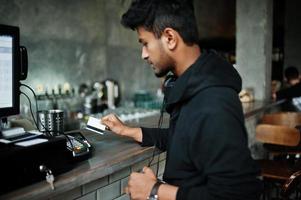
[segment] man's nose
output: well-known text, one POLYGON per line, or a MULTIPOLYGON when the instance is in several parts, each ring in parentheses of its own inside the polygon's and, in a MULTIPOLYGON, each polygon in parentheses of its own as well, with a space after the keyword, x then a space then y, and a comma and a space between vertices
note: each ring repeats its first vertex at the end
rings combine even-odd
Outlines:
POLYGON ((141 55, 142 59, 147 60, 149 56, 146 49, 144 48, 146 47, 142 47, 142 54, 141 55))

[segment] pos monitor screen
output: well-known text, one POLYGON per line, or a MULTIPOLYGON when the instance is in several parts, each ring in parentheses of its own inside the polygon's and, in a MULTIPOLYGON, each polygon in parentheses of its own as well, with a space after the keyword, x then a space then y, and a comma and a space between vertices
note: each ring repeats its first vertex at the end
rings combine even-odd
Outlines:
POLYGON ((13 115, 19 114, 19 90, 20 68, 20 58, 19 51, 20 53, 19 40, 19 28, 11 26, 4 25, 0 25, 0 119, 8 116, 13 115))

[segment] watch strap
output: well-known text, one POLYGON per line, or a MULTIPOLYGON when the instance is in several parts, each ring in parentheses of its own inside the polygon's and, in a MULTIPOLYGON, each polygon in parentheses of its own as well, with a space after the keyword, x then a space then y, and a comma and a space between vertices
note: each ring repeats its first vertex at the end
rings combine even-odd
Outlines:
POLYGON ((158 179, 157 181, 152 188, 152 189, 148 198, 146 199, 154 200, 158 200, 158 190, 160 185, 164 183, 164 182, 158 179))

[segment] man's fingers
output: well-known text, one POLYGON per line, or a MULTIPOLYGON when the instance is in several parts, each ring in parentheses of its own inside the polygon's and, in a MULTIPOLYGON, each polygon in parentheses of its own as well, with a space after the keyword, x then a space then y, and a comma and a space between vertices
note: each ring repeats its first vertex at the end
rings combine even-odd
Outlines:
POLYGON ((148 167, 144 166, 142 172, 146 174, 153 174, 153 171, 148 167))
POLYGON ((108 126, 109 128, 113 126, 114 126, 114 121, 116 121, 116 118, 114 114, 110 114, 106 116, 105 115, 102 119, 101 117, 101 123, 108 126))
POLYGON ((107 121, 102 121, 102 124, 106 125, 110 130, 114 125, 114 123, 110 121, 106 120, 107 121))
POLYGON ((123 123, 119 118, 117 115, 111 113, 111 114, 105 116, 101 118, 101 123, 106 123, 107 121, 114 122, 118 123, 123 124, 123 123))
POLYGON ((102 117, 101 121, 107 121, 114 120, 116 118, 114 114, 109 114, 107 115, 103 117, 102 117))

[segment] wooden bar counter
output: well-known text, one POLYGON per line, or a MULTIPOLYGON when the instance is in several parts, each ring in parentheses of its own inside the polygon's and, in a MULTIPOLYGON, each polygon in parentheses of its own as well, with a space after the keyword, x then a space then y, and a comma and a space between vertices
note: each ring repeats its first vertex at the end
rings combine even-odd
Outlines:
MULTIPOLYGON (((76 163, 73 169, 65 173, 55 177, 55 190, 51 190, 50 185, 45 181, 36 183, 0 196, 0 199, 20 199, 24 200, 28 199, 32 200, 37 199, 75 199, 108 200, 113 199, 120 200, 129 199, 127 195, 123 193, 123 188, 126 186, 128 178, 131 172, 138 171, 149 162, 153 154, 154 147, 142 147, 137 143, 129 139, 111 134, 101 135, 86 131, 81 131, 93 145, 92 157, 87 160, 76 163)), ((280 102, 270 103, 265 103, 260 101, 256 101, 251 103, 244 103, 243 106, 246 119, 247 130, 249 130, 247 123, 249 119, 264 112, 265 110, 277 106, 280 102)), ((165 154, 156 150, 156 155, 150 167, 157 173, 158 176, 162 176, 165 163, 165 154)), ((139 122, 133 123, 149 127, 156 127, 158 116, 153 116, 140 120, 139 122)), ((255 135, 249 131, 249 138, 255 135)), ((168 119, 165 119, 165 124, 168 124, 168 119)), ((252 126, 253 122, 249 125, 252 126)))

